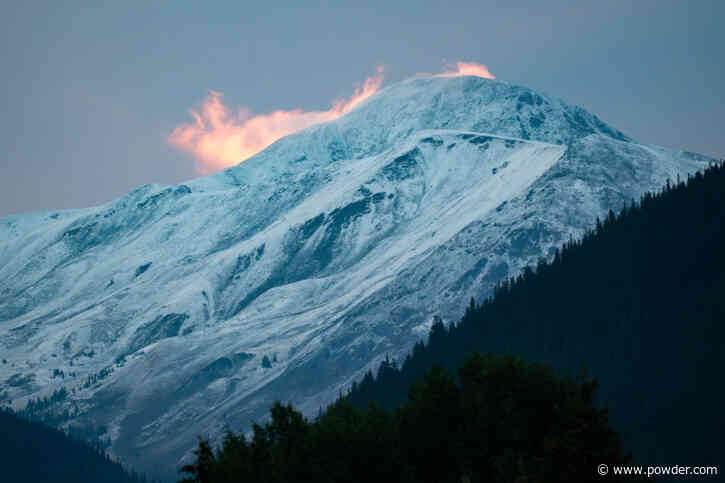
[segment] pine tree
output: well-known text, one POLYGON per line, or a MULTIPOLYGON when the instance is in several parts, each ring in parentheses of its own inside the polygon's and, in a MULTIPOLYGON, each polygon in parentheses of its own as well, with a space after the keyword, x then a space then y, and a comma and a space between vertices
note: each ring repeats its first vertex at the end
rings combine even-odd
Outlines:
POLYGON ((200 439, 198 448, 193 451, 196 456, 196 460, 191 464, 186 465, 182 467, 181 471, 190 475, 188 478, 181 480, 181 483, 212 483, 212 469, 215 462, 215 457, 208 441, 200 439))

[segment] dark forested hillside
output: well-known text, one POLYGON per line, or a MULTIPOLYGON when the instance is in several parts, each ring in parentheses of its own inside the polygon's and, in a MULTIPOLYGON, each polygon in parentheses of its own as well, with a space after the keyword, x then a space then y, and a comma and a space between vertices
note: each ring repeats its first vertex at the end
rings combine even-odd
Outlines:
POLYGON ((347 400, 362 408, 371 400, 392 408, 406 400, 409 382, 419 379, 434 363, 455 369, 472 351, 509 353, 552 366, 560 372, 574 374, 583 370, 600 380, 599 403, 612 408, 611 420, 615 429, 623 431, 625 447, 634 451, 635 460, 648 464, 685 464, 722 463, 725 446, 725 389, 722 382, 725 357, 725 164, 718 164, 681 182, 669 183, 657 194, 647 194, 616 215, 611 212, 580 240, 571 240, 553 256, 499 286, 493 297, 477 305, 473 300, 463 319, 447 327, 439 320, 433 326, 427 344, 419 343, 401 365, 385 360, 375 377, 370 373, 352 388, 347 400))
POLYGON ((95 449, 82 442, 72 438, 60 431, 38 422, 32 422, 21 418, 6 410, 0 410, 0 460, 2 467, 0 474, 0 481, 9 482, 42 483, 62 483, 93 482, 118 483, 139 483, 146 480, 127 473, 120 464, 112 461, 95 449))

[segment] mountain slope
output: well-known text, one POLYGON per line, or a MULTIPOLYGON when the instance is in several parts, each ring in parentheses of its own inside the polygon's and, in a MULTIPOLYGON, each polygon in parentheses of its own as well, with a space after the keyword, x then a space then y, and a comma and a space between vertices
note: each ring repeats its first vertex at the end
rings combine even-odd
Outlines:
POLYGON ((426 332, 433 314, 453 319, 470 296, 485 297, 496 283, 580 232, 597 216, 682 173, 693 172, 710 161, 701 156, 638 144, 583 110, 504 82, 467 77, 448 79, 411 79, 383 90, 343 118, 287 137, 236 167, 174 187, 148 185, 101 207, 0 219, 0 343, 8 362, 0 367, 0 389, 16 406, 65 386, 71 395, 47 409, 52 413, 68 410, 72 422, 98 428, 100 435, 111 440, 113 453, 145 470, 156 460, 173 467, 198 436, 244 425, 265 414, 273 399, 291 400, 310 413, 337 395, 340 389, 386 354, 401 354, 426 332))

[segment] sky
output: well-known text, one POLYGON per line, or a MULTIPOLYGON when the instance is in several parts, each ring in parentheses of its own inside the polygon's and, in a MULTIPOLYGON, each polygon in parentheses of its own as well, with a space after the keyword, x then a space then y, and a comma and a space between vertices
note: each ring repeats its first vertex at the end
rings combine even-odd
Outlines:
MULTIPOLYGON (((2 92, 0 124, 0 215, 83 207, 104 203, 147 183, 175 184, 217 169, 179 141, 179 129, 197 124, 215 95, 223 127, 232 129, 252 119, 269 120, 274 112, 322 113, 321 121, 340 112, 373 82, 385 86, 422 72, 439 73, 461 61, 484 64, 497 79, 531 88, 582 106, 640 142, 703 153, 718 158, 725 157, 723 129, 725 62, 725 1, 618 0, 429 2, 422 0, 347 2, 139 2, 9 1, 0 6, 3 41, 0 54, 2 92)), ((291 128, 283 123, 280 134, 291 128)))

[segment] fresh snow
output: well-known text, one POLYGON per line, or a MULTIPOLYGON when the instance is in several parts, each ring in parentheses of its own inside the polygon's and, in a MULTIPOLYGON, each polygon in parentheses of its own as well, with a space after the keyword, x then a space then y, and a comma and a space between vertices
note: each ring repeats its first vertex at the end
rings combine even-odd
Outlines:
POLYGON ((343 118, 288 136, 236 167, 176 186, 147 185, 107 204, 93 208, 0 218, 0 345, 6 364, 0 365, 0 397, 20 409, 31 398, 45 397, 62 387, 75 392, 48 412, 71 411, 66 423, 94 429, 111 443, 111 453, 141 470, 174 469, 189 453, 199 435, 218 438, 226 428, 239 430, 264 417, 273 400, 292 401, 311 415, 387 354, 399 358, 425 333, 434 314, 455 321, 471 296, 486 297, 498 281, 517 272, 590 226, 595 219, 675 177, 702 169, 710 160, 700 155, 641 145, 582 109, 524 88, 486 79, 465 77, 448 79, 411 79, 384 89, 343 118), (260 364, 265 355, 274 361, 269 369, 260 364), (90 375, 100 375, 92 385, 84 384, 90 375), (64 371, 65 377, 52 377, 55 369, 64 371))

